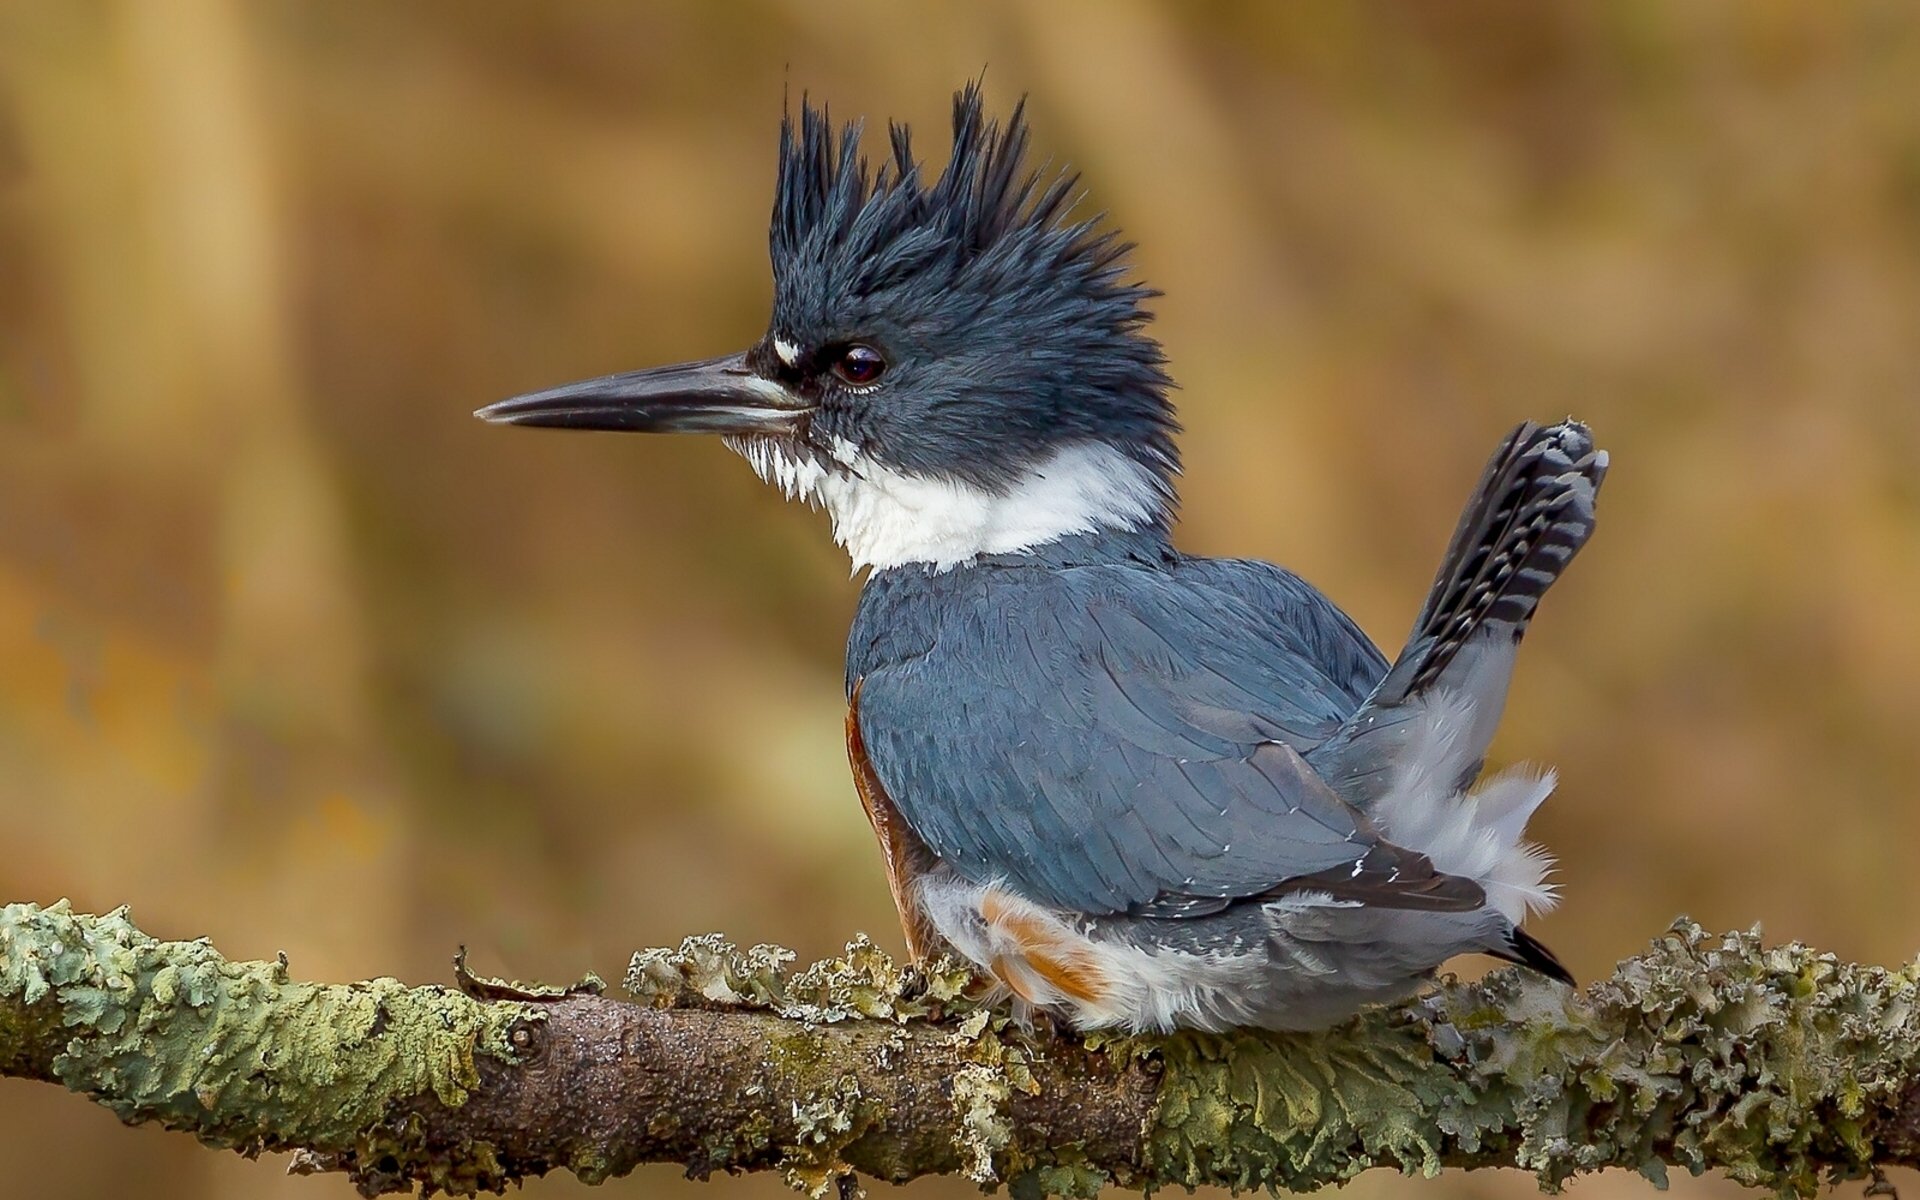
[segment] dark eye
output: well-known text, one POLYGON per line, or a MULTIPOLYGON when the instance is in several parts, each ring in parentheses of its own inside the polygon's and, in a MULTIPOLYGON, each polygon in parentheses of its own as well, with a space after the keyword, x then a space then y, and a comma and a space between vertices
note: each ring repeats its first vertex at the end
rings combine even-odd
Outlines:
POLYGON ((870 346, 855 343, 845 348, 833 365, 834 374, 849 384, 862 386, 874 383, 884 374, 887 364, 881 354, 870 346))

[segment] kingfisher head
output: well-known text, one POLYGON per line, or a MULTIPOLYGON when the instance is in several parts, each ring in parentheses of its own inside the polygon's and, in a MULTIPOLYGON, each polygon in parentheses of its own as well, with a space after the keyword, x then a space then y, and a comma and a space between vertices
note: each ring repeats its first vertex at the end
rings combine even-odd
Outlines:
POLYGON ((768 481, 827 510, 856 567, 953 566, 983 555, 1021 552, 1075 534, 1110 529, 1164 532, 1170 520, 1178 462, 1163 354, 1146 330, 1148 290, 1128 277, 1127 245, 1095 219, 1074 216, 1078 177, 1032 169, 1025 162, 1029 133, 1018 105, 1004 125, 987 119, 977 83, 955 95, 952 154, 944 170, 931 180, 915 157, 907 127, 890 126, 890 152, 876 171, 862 158, 860 125, 837 128, 811 104, 782 124, 770 239, 774 284, 773 312, 766 335, 742 354, 597 378, 503 401, 478 412, 487 421, 543 427, 720 434, 768 481))

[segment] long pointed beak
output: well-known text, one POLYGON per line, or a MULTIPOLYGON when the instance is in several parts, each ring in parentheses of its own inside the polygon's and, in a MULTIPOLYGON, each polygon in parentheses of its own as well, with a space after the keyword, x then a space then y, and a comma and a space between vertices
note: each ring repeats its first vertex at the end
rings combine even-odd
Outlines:
POLYGON ((570 384, 501 401, 476 410, 475 416, 492 423, 539 427, 640 432, 694 432, 728 434, 775 434, 795 431, 810 406, 807 401, 780 384, 749 370, 743 353, 720 358, 617 374, 570 384))

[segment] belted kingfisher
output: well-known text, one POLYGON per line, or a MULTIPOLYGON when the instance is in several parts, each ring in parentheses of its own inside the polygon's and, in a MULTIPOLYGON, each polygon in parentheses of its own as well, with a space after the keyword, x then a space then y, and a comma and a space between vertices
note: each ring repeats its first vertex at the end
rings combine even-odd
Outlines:
POLYGON ((1004 125, 988 119, 977 83, 956 95, 951 162, 929 179, 899 124, 877 172, 861 157, 859 124, 837 129, 810 103, 783 119, 770 238, 775 297, 769 331, 743 354, 572 383, 481 408, 482 419, 528 427, 720 433, 763 479, 829 513, 835 538, 867 574, 846 651, 847 741, 856 787, 876 834, 912 956, 952 949, 993 977, 1022 1015, 1037 1007, 1079 1028, 1324 1028, 1367 1004, 1409 996, 1449 957, 1481 951, 1570 983, 1566 970, 1519 922, 1554 902, 1547 854, 1524 840, 1525 822, 1553 788, 1553 775, 1510 769, 1475 785, 1503 706, 1518 643, 1541 597, 1588 538, 1607 460, 1581 424, 1519 425, 1498 448, 1465 510, 1407 645, 1391 664, 1339 608, 1294 573, 1266 562, 1190 557, 1170 545, 1179 460, 1165 364, 1117 233, 1073 215, 1078 177, 1027 168, 1024 101, 1004 125))

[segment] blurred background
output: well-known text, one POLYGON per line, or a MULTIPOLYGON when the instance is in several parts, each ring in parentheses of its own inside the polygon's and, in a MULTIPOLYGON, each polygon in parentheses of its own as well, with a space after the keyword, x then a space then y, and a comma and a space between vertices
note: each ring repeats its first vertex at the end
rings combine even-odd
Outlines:
MULTIPOLYGON (((702 3, 0 3, 0 899, 132 907, 145 929, 257 958, 285 949, 302 976, 443 981, 462 941, 483 971, 554 980, 620 972, 631 949, 711 929, 820 956, 858 929, 899 941, 877 857, 842 761, 841 645, 857 592, 820 516, 784 506, 715 442, 506 432, 470 419, 475 405, 565 379, 738 349, 765 329, 765 230, 781 104, 804 89, 842 115, 913 120, 938 161, 951 90, 981 71, 999 108, 1027 93, 1040 154, 1081 168, 1093 202, 1140 242, 1187 429, 1183 547, 1283 560, 1332 593, 1383 644, 1398 646, 1483 457, 1517 418, 1585 417, 1615 455, 1599 533, 1530 636, 1497 756, 1558 764, 1564 782, 1534 829, 1560 856, 1566 905, 1536 929, 1586 979, 1639 949, 1677 914, 1892 963, 1920 945, 1912 870, 1920 804, 1920 12, 1908 5, 1458 3, 1429 5, 702 3)), ((346 1185, 216 1153, 34 1084, 0 1080, 0 1171, 34 1197, 340 1197, 346 1185)), ((773 1197, 769 1177, 690 1185, 664 1166, 606 1186, 601 1196, 773 1197)), ((1423 1185, 1370 1175, 1357 1195, 1526 1196, 1529 1178, 1482 1172, 1423 1185)), ((1580 1196, 1643 1195, 1648 1185, 1625 1175, 1579 1182, 1580 1196)), ((537 1198, 592 1194, 561 1175, 527 1185, 537 1198)), ((971 1186, 928 1180, 911 1196, 968 1196, 971 1186)))

